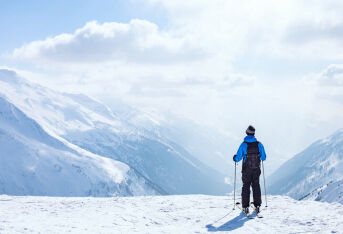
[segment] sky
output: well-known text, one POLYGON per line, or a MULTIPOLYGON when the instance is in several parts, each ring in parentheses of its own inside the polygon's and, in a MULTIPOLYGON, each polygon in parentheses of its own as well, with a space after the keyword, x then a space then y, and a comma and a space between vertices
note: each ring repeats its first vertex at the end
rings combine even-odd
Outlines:
POLYGON ((96 20, 101 23, 114 21, 123 23, 128 22, 133 18, 143 18, 155 22, 160 26, 165 25, 166 21, 163 9, 157 6, 151 7, 147 7, 144 3, 136 1, 134 7, 129 1, 121 0, 103 0, 99 1, 79 0, 66 1, 68 0, 51 1, 49 2, 41 0, 25 1, 15 0, 11 1, 1 0, 0 17, 0 27, 4 30, 0 39, 0 52, 10 52, 14 49, 32 41, 45 39, 46 37, 53 36, 63 33, 72 33, 77 29, 83 27, 87 22, 96 20))
POLYGON ((0 66, 16 70, 28 79, 63 91, 85 93, 113 107, 122 101, 137 108, 166 115, 171 113, 191 119, 196 122, 230 134, 239 144, 249 123, 256 127, 256 135, 265 145, 267 153, 279 163, 299 152, 316 140, 325 137, 343 126, 343 2, 338 0, 318 1, 291 0, 287 1, 272 1, 193 0, 183 1, 179 0, 77 1, 0 1, 0 66))

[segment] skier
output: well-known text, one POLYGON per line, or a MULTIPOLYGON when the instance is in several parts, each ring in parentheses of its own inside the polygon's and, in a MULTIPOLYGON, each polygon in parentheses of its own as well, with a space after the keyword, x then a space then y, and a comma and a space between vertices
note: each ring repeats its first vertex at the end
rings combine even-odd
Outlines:
POLYGON ((250 194, 250 186, 252 187, 255 210, 256 214, 260 212, 260 207, 262 202, 261 197, 261 191, 259 181, 259 177, 261 173, 260 165, 260 161, 266 160, 266 156, 264 148, 262 144, 256 140, 255 136, 255 128, 250 125, 246 131, 247 136, 244 138, 244 142, 240 146, 236 154, 233 158, 234 162, 238 162, 243 159, 242 168, 242 180, 243 184, 241 198, 242 196, 242 207, 244 213, 249 214, 250 194))

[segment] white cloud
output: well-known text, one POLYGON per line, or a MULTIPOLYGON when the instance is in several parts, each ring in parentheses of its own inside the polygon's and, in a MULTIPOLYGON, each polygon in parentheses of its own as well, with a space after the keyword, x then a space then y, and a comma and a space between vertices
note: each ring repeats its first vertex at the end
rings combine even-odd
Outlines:
POLYGON ((151 103, 146 99, 163 98, 182 98, 198 92, 228 92, 232 89, 251 85, 255 78, 247 75, 232 73, 230 63, 227 58, 224 58, 197 42, 192 35, 171 29, 167 30, 160 30, 156 24, 143 20, 132 20, 127 24, 113 22, 100 24, 96 22, 90 22, 72 34, 62 34, 39 41, 34 41, 14 50, 11 56, 15 64, 21 63, 35 68, 40 73, 44 72, 49 78, 40 81, 46 85, 58 86, 79 92, 85 90, 95 95, 109 97, 115 93, 115 97, 122 97, 147 101, 151 103))
POLYGON ((332 119, 339 117, 343 119, 343 64, 331 64, 320 73, 311 75, 305 78, 305 82, 307 82, 313 90, 314 100, 315 105, 317 113, 321 120, 326 121, 332 121, 332 119))
POLYGON ((268 0, 258 1, 212 0, 192 0, 188 1, 176 0, 149 0, 151 4, 159 3, 163 4, 169 13, 174 26, 174 30, 191 34, 196 42, 213 51, 233 60, 243 54, 270 56, 279 58, 283 57, 296 59, 301 58, 314 59, 343 59, 343 45, 342 40, 343 16, 342 12, 343 2, 338 0, 324 1, 307 1, 303 0, 277 1, 268 0))
POLYGON ((331 64, 320 74, 318 78, 319 84, 328 86, 339 87, 343 87, 343 64, 331 64))
POLYGON ((139 63, 180 63, 186 60, 198 59, 204 56, 202 50, 194 47, 188 42, 186 37, 176 37, 167 32, 159 30, 156 24, 143 20, 132 20, 127 24, 113 22, 101 24, 95 22, 89 22, 83 27, 77 30, 72 34, 63 34, 40 41, 34 41, 17 49, 15 49, 12 56, 15 60, 30 61, 37 64, 38 63, 47 62, 64 64, 71 63, 97 63, 109 61, 125 61, 139 63))

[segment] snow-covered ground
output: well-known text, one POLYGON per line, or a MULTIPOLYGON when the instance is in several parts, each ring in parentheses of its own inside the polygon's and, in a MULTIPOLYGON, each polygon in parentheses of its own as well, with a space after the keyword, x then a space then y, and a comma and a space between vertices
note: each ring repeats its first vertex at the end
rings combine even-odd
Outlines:
POLYGON ((205 233, 209 232, 258 233, 343 233, 343 205, 336 203, 325 203, 313 201, 298 201, 282 196, 268 196, 269 207, 262 211, 264 218, 247 219, 238 209, 232 211, 233 197, 223 196, 189 195, 179 196, 163 196, 96 198, 34 197, 25 196, 21 197, 2 195, 0 199, 0 233, 127 233, 205 233))

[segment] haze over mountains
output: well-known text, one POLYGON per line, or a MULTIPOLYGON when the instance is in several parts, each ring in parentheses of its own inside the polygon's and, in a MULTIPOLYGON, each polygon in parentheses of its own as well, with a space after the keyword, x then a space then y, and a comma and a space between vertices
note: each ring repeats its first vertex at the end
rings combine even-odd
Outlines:
POLYGON ((3 144, 11 147, 1 149, 1 167, 6 167, 9 157, 20 157, 9 171, 2 170, 1 184, 5 184, 3 192, 11 194, 39 195, 80 196, 85 195, 85 190, 90 191, 88 195, 102 196, 119 195, 174 194, 202 193, 209 194, 223 194, 231 190, 231 186, 224 183, 224 174, 206 165, 188 151, 172 137, 166 138, 168 129, 155 119, 148 115, 137 111, 123 114, 116 113, 97 101, 83 95, 62 93, 31 83, 20 77, 14 71, 0 70, 0 92, 2 105, 0 110, 3 118, 1 127, 3 144), (43 161, 45 154, 48 159, 44 164, 40 164, 41 170, 24 163, 29 154, 39 163, 43 161), (20 171, 17 167, 27 171, 31 170, 31 174, 39 178, 38 183, 33 180, 21 180, 20 171), (79 183, 77 177, 72 173, 78 173, 89 180, 83 189, 78 190, 78 186, 69 183, 79 183), (17 178, 22 189, 11 189, 11 183, 6 180, 10 175, 17 178), (58 178, 58 183, 54 183, 54 190, 49 190, 44 187, 38 188, 43 183, 51 184, 51 177, 58 178), (89 174, 83 170, 81 166, 72 160, 82 160, 78 158, 82 158, 90 169, 89 174), (53 162, 58 157, 63 165, 63 170, 57 169, 51 170, 56 166, 53 162), (91 155, 101 162, 99 166, 84 155, 91 155), (26 146, 18 152, 15 146, 18 142, 26 146), (102 189, 89 189, 93 184, 93 179, 102 189), (99 174, 103 170, 117 171, 115 175, 103 173, 99 174), (34 134, 34 128, 39 129, 38 139, 34 134), (8 124, 7 118, 16 119, 8 124), (64 187, 72 187, 72 191, 67 191, 64 187), (15 134, 7 129, 16 129, 15 134), (45 149, 43 154, 37 149, 45 149), (115 169, 109 169, 113 163, 115 169), (99 172, 94 167, 100 167, 99 172), (16 113, 20 113, 20 119, 16 113), (18 135, 24 136, 19 139, 18 135), (31 144, 33 140, 37 142, 31 144))

